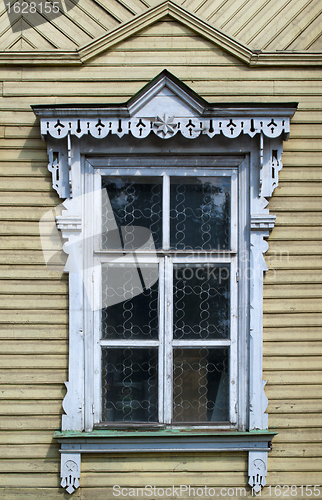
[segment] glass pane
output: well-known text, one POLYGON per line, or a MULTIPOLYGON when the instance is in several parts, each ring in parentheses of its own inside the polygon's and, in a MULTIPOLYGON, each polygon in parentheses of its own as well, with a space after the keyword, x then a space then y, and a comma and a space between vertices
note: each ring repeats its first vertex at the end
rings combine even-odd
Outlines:
POLYGON ((229 338, 230 334, 230 265, 200 264, 175 264, 173 272, 173 339, 196 339, 209 340, 225 338, 229 338))
POLYGON ((122 348, 102 348, 102 420, 113 422, 156 422, 158 418, 158 400, 157 377, 158 352, 157 348, 146 349, 122 348))
POLYGON ((173 394, 173 419, 174 423, 188 423, 223 422, 229 420, 229 370, 228 349, 208 349, 204 348, 182 349, 176 348, 174 351, 174 371, 173 394))
POLYGON ((146 339, 150 340, 158 338, 158 264, 137 264, 134 260, 132 264, 125 264, 121 265, 113 264, 102 264, 102 339, 146 339))
POLYGON ((170 187, 170 240, 171 248, 180 249, 193 249, 197 250, 226 249, 230 249, 230 177, 172 177, 170 187))
POLYGON ((142 249, 152 249, 162 247, 162 178, 141 177, 137 178, 133 177, 102 177, 102 249, 125 249, 129 250, 142 249))

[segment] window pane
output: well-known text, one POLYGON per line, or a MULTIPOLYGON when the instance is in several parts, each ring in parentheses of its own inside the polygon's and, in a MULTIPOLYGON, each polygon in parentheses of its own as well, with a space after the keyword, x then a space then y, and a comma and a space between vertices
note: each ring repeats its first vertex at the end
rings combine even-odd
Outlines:
POLYGON ((132 264, 125 264, 121 265, 113 264, 102 264, 102 339, 146 339, 150 340, 158 338, 158 264, 136 264, 134 260, 132 264))
POLYGON ((200 264, 175 264, 173 272, 173 335, 174 339, 196 339, 209 340, 225 338, 229 338, 230 334, 230 265, 200 264))
POLYGON ((230 177, 172 177, 170 187, 170 240, 171 248, 182 249, 198 249, 202 250, 219 249, 230 249, 230 177))
POLYGON ((137 178, 131 177, 119 177, 115 178, 103 177, 102 182, 103 193, 102 200, 102 249, 125 249, 129 250, 138 249, 153 249, 162 247, 162 178, 141 177, 137 178))
POLYGON ((221 422, 229 420, 229 384, 228 349, 207 349, 203 348, 197 349, 182 349, 176 348, 174 351, 174 371, 173 394, 173 419, 174 423, 190 423, 221 422))
POLYGON ((145 349, 123 348, 110 348, 108 349, 102 348, 102 420, 114 422, 156 422, 158 413, 157 369, 158 357, 158 352, 157 348, 145 349))

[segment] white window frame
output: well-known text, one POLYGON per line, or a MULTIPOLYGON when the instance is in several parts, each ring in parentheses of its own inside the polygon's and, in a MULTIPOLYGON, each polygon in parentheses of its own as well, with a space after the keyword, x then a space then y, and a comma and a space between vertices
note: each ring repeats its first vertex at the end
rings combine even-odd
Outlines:
POLYGON ((278 184, 278 173, 282 166, 281 159, 283 139, 288 137, 291 118, 296 110, 296 103, 265 105, 211 105, 165 70, 124 106, 33 106, 34 113, 40 118, 42 135, 47 141, 47 148, 54 189, 64 201, 62 214, 56 217, 57 227, 66 241, 63 249, 69 255, 65 270, 69 275, 70 308, 69 313, 69 377, 66 383, 67 391, 63 404, 62 431, 55 433, 55 437, 61 444, 61 483, 70 494, 79 486, 81 453, 189 451, 249 451, 249 484, 257 494, 266 483, 267 456, 274 433, 268 431, 267 403, 262 376, 263 338, 263 273, 267 269, 264 258, 268 245, 265 239, 274 226, 275 216, 268 213, 268 199, 278 184), (89 227, 85 206, 94 206, 95 191, 90 187, 94 177, 86 169, 89 157, 97 155, 91 169, 110 166, 110 159, 121 154, 129 160, 134 147, 136 154, 143 151, 149 157, 142 161, 142 166, 158 166, 158 157, 161 152, 169 154, 169 148, 160 144, 160 139, 171 140, 173 155, 184 153, 188 159, 191 153, 200 156, 201 167, 213 155, 216 169, 220 165, 238 168, 238 229, 245 228, 244 237, 239 242, 239 255, 247 254, 246 260, 239 258, 238 307, 238 349, 237 430, 212 432, 193 429, 184 433, 160 431, 146 433, 92 430, 95 412, 93 385, 86 376, 95 370, 93 351, 93 316, 90 305, 94 299, 93 272, 83 264, 93 258, 95 230, 89 227), (193 149, 173 138, 180 135, 197 144, 193 149), (159 142, 147 138, 156 134, 159 142), (243 279, 247 271, 251 271, 248 279, 243 279), (124 140, 114 142, 115 135, 124 140), (141 146, 139 139, 149 140, 141 146))
MULTIPOLYGON (((156 251, 160 278, 162 284, 159 289, 160 297, 160 337, 158 341, 133 341, 115 340, 111 341, 101 340, 101 264, 109 262, 111 257, 117 258, 117 252, 101 250, 99 238, 94 239, 93 260, 84 266, 89 269, 93 269, 94 306, 93 331, 93 352, 94 366, 87 371, 86 377, 89 393, 93 393, 94 412, 89 427, 101 423, 102 394, 101 381, 101 348, 117 346, 150 347, 159 347, 159 424, 172 425, 172 371, 172 355, 174 347, 229 347, 230 352, 229 391, 229 422, 220 426, 224 428, 237 428, 237 395, 238 389, 237 362, 238 314, 237 307, 238 227, 237 219, 238 205, 238 170, 234 168, 218 168, 196 167, 197 157, 193 161, 194 166, 179 168, 169 166, 165 168, 166 163, 171 165, 171 160, 163 158, 164 167, 151 168, 138 166, 130 168, 93 168, 91 161, 87 159, 85 169, 89 178, 89 189, 100 194, 102 176, 111 178, 122 176, 146 176, 161 178, 163 183, 163 242, 161 252, 156 251), (170 176, 211 177, 231 177, 231 209, 230 232, 231 249, 226 251, 170 251, 170 176), (216 263, 230 266, 230 340, 199 341, 195 340, 172 340, 172 307, 165 307, 165 303, 172 304, 172 265, 178 263, 186 264, 190 262, 204 264, 216 263), (161 360, 166 360, 164 366, 161 360)), ((91 229, 96 222, 95 234, 100 235, 99 222, 101 218, 101 196, 95 196, 95 209, 85 206, 85 226, 91 229)), ((135 254, 138 263, 156 262, 150 250, 135 254)), ((133 262, 130 251, 130 258, 122 257, 124 264, 133 262)), ((121 163, 122 159, 114 158, 115 163, 121 163)), ((133 160, 140 164, 140 157, 133 160)), ((180 155, 176 160, 180 164, 180 155)))

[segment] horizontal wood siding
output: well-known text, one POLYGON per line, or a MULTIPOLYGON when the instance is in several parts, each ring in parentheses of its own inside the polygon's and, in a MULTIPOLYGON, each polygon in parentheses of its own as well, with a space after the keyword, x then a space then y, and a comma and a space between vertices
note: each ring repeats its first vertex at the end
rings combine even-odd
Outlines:
MULTIPOLYGON (((316 68, 251 69, 175 22, 162 21, 79 68, 0 68, 0 176, 0 272, 1 309, 0 314, 0 469, 3 473, 0 482, 0 497, 6 500, 61 499, 63 494, 59 487, 59 447, 52 439, 53 430, 60 428, 65 382, 67 378, 68 331, 68 293, 67 278, 46 268, 41 250, 38 221, 45 212, 61 202, 52 188, 47 166, 46 146, 39 138, 39 125, 29 104, 123 102, 166 67, 210 102, 299 102, 299 109, 292 122, 290 139, 286 143, 280 182, 269 204, 271 212, 277 215, 276 226, 270 237, 264 291, 264 370, 270 427, 278 432, 269 459, 268 485, 291 485, 322 484, 322 447, 322 355, 322 272, 321 246, 322 234, 322 98, 321 71, 316 68)), ((81 489, 72 496, 84 500, 114 499, 113 484, 129 487, 156 486, 244 487, 247 482, 247 453, 199 454, 180 453, 160 455, 85 455, 82 461, 81 489)), ((137 2, 113 2, 115 17, 101 25, 97 22, 98 1, 87 14, 85 28, 92 35, 119 23, 115 18, 130 18, 137 2)), ((230 2, 231 10, 225 22, 233 32, 240 31, 245 39, 255 37, 254 24, 258 18, 255 3, 251 9, 253 14, 240 7, 240 21, 234 20, 234 4, 230 2)), ((215 3, 191 1, 187 3, 208 18, 215 19, 215 3)), ((68 38, 77 41, 81 28, 77 26, 68 38)), ((86 8, 86 0, 81 0, 77 6, 86 8)), ((267 487, 260 496, 269 499, 267 487)), ((65 32, 70 29, 66 20, 65 32)), ((294 14, 297 7, 292 1, 294 14)))

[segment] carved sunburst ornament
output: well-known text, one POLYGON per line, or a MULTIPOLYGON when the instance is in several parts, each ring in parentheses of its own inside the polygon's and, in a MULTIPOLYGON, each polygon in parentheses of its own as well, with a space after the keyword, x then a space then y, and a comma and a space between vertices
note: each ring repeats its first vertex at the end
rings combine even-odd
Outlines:
POLYGON ((163 118, 159 116, 157 116, 157 117, 153 123, 153 125, 157 128, 157 132, 158 134, 163 132, 164 135, 170 134, 174 134, 176 130, 174 130, 177 125, 174 121, 174 116, 170 117, 169 118, 167 114, 164 114, 163 118))

